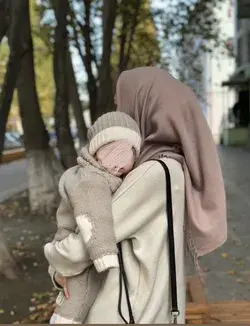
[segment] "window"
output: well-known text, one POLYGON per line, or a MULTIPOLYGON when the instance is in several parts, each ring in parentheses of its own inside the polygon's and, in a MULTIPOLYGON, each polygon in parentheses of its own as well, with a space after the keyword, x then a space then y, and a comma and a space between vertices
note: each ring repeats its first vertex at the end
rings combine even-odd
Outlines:
POLYGON ((247 63, 250 63, 250 31, 247 35, 247 63))

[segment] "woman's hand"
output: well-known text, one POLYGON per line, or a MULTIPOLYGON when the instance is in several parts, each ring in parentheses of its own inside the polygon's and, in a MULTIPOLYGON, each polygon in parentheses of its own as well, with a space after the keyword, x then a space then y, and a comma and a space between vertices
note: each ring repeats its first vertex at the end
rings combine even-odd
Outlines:
POLYGON ((56 283, 62 287, 65 295, 67 299, 69 298, 69 294, 67 286, 67 278, 57 273, 55 273, 55 279, 56 283))

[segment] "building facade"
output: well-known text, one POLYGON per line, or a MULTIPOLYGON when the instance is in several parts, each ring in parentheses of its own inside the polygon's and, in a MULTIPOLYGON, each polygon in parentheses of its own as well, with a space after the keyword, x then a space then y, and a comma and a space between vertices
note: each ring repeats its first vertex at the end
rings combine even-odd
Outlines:
POLYGON ((206 116, 213 135, 216 142, 219 143, 221 139, 221 132, 227 122, 227 118, 229 111, 235 103, 236 99, 236 95, 235 90, 229 87, 223 87, 222 84, 225 79, 228 79, 235 69, 235 60, 233 55, 235 28, 235 7, 232 0, 225 0, 220 9, 218 9, 216 13, 220 22, 221 38, 224 40, 220 47, 214 49, 212 53, 207 53, 203 56, 204 60, 204 74, 203 78, 205 97, 205 103, 202 104, 206 107, 206 116))
POLYGON ((242 142, 250 146, 250 131, 249 127, 250 117, 250 0, 234 0, 234 5, 235 9, 234 13, 235 25, 234 41, 235 57, 235 69, 231 76, 222 83, 223 86, 228 87, 228 86, 235 90, 236 94, 236 104, 235 108, 236 122, 236 127, 239 129, 245 129, 246 139, 242 142))
POLYGON ((216 10, 217 17, 220 23, 221 37, 223 40, 223 44, 216 48, 210 53, 200 50, 205 41, 200 38, 191 36, 183 47, 183 53, 180 57, 180 63, 183 67, 182 71, 185 75, 181 78, 190 85, 195 92, 199 99, 201 107, 206 117, 216 142, 220 142, 221 129, 226 120, 225 118, 235 102, 235 90, 228 87, 223 87, 222 85, 223 81, 229 78, 235 70, 235 60, 233 56, 233 52, 235 31, 235 7, 232 0, 225 0, 220 8, 216 10), (189 55, 193 53, 199 53, 198 57, 193 56, 196 66, 201 72, 198 77, 193 75, 189 68, 194 69, 194 65, 189 65, 187 61, 187 52, 189 55))

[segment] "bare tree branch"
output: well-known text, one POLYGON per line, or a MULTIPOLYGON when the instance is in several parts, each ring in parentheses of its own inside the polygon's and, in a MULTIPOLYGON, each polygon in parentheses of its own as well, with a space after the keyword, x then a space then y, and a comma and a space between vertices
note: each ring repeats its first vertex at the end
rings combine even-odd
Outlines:
POLYGON ((100 69, 100 75, 99 82, 100 80, 98 95, 98 102, 97 104, 98 110, 93 118, 96 118, 102 113, 112 109, 114 105, 113 95, 113 91, 111 75, 111 56, 113 35, 113 31, 115 23, 116 15, 117 4, 117 0, 111 0, 107 1, 103 0, 103 36, 102 55, 102 59, 100 69))
MULTIPOLYGON (((91 5, 91 1, 87 0, 82 0, 85 7, 84 25, 77 20, 73 11, 71 11, 72 18, 73 18, 76 24, 74 28, 75 30, 73 33, 77 33, 76 26, 80 28, 82 35, 84 39, 85 52, 85 56, 81 55, 82 60, 84 64, 88 78, 87 83, 87 87, 89 95, 89 104, 90 112, 92 113, 96 110, 97 92, 96 78, 93 72, 92 65, 93 62, 96 62, 97 67, 97 62, 93 53, 93 47, 91 39, 91 25, 90 21, 91 5)), ((79 54, 81 52, 80 48, 79 41, 77 45, 79 54)), ((75 39, 77 35, 75 34, 75 39)))
POLYGON ((86 143, 87 135, 87 129, 84 121, 82 104, 80 100, 78 89, 78 87, 73 66, 72 59, 70 53, 68 53, 68 82, 69 94, 70 102, 72 106, 76 122, 80 144, 82 146, 86 143))
POLYGON ((140 10, 141 0, 136 0, 132 24, 130 32, 130 34, 128 42, 128 47, 126 55, 125 55, 122 67, 122 71, 126 69, 127 69, 128 64, 130 59, 131 51, 136 28, 139 20, 139 14, 140 10))
POLYGON ((120 42, 119 61, 119 67, 118 69, 120 73, 125 69, 123 69, 125 57, 125 49, 128 33, 129 18, 126 1, 127 0, 123 0, 121 3, 121 14, 122 24, 120 38, 120 42))
POLYGON ((69 98, 67 73, 68 71, 68 48, 67 25, 67 15, 69 12, 69 5, 68 0, 55 0, 55 13, 57 24, 55 31, 54 56, 53 64, 54 66, 54 75, 56 88, 55 109, 55 126, 58 142, 58 146, 60 153, 62 164, 66 169, 76 164, 76 153, 72 136, 71 134, 68 107, 69 109, 69 98))

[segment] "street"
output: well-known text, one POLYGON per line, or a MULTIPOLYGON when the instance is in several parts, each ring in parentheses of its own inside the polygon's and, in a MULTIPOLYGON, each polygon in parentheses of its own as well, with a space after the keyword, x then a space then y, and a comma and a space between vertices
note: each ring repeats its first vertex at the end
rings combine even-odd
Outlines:
POLYGON ((6 164, 4 164, 0 165, 0 202, 2 202, 10 197, 15 194, 20 192, 28 187, 28 182, 26 168, 26 162, 24 159, 16 161, 6 164))
MULTIPOLYGON (((201 259, 201 265, 204 269, 206 273, 205 278, 205 284, 206 294, 209 301, 236 300, 250 300, 250 212, 250 151, 239 148, 219 148, 219 153, 221 161, 223 172, 227 196, 228 218, 228 240, 221 248, 201 259)), ((21 160, 0 167, 0 202, 14 194, 19 192, 26 188, 28 184, 27 180, 26 165, 25 160, 21 160)))

